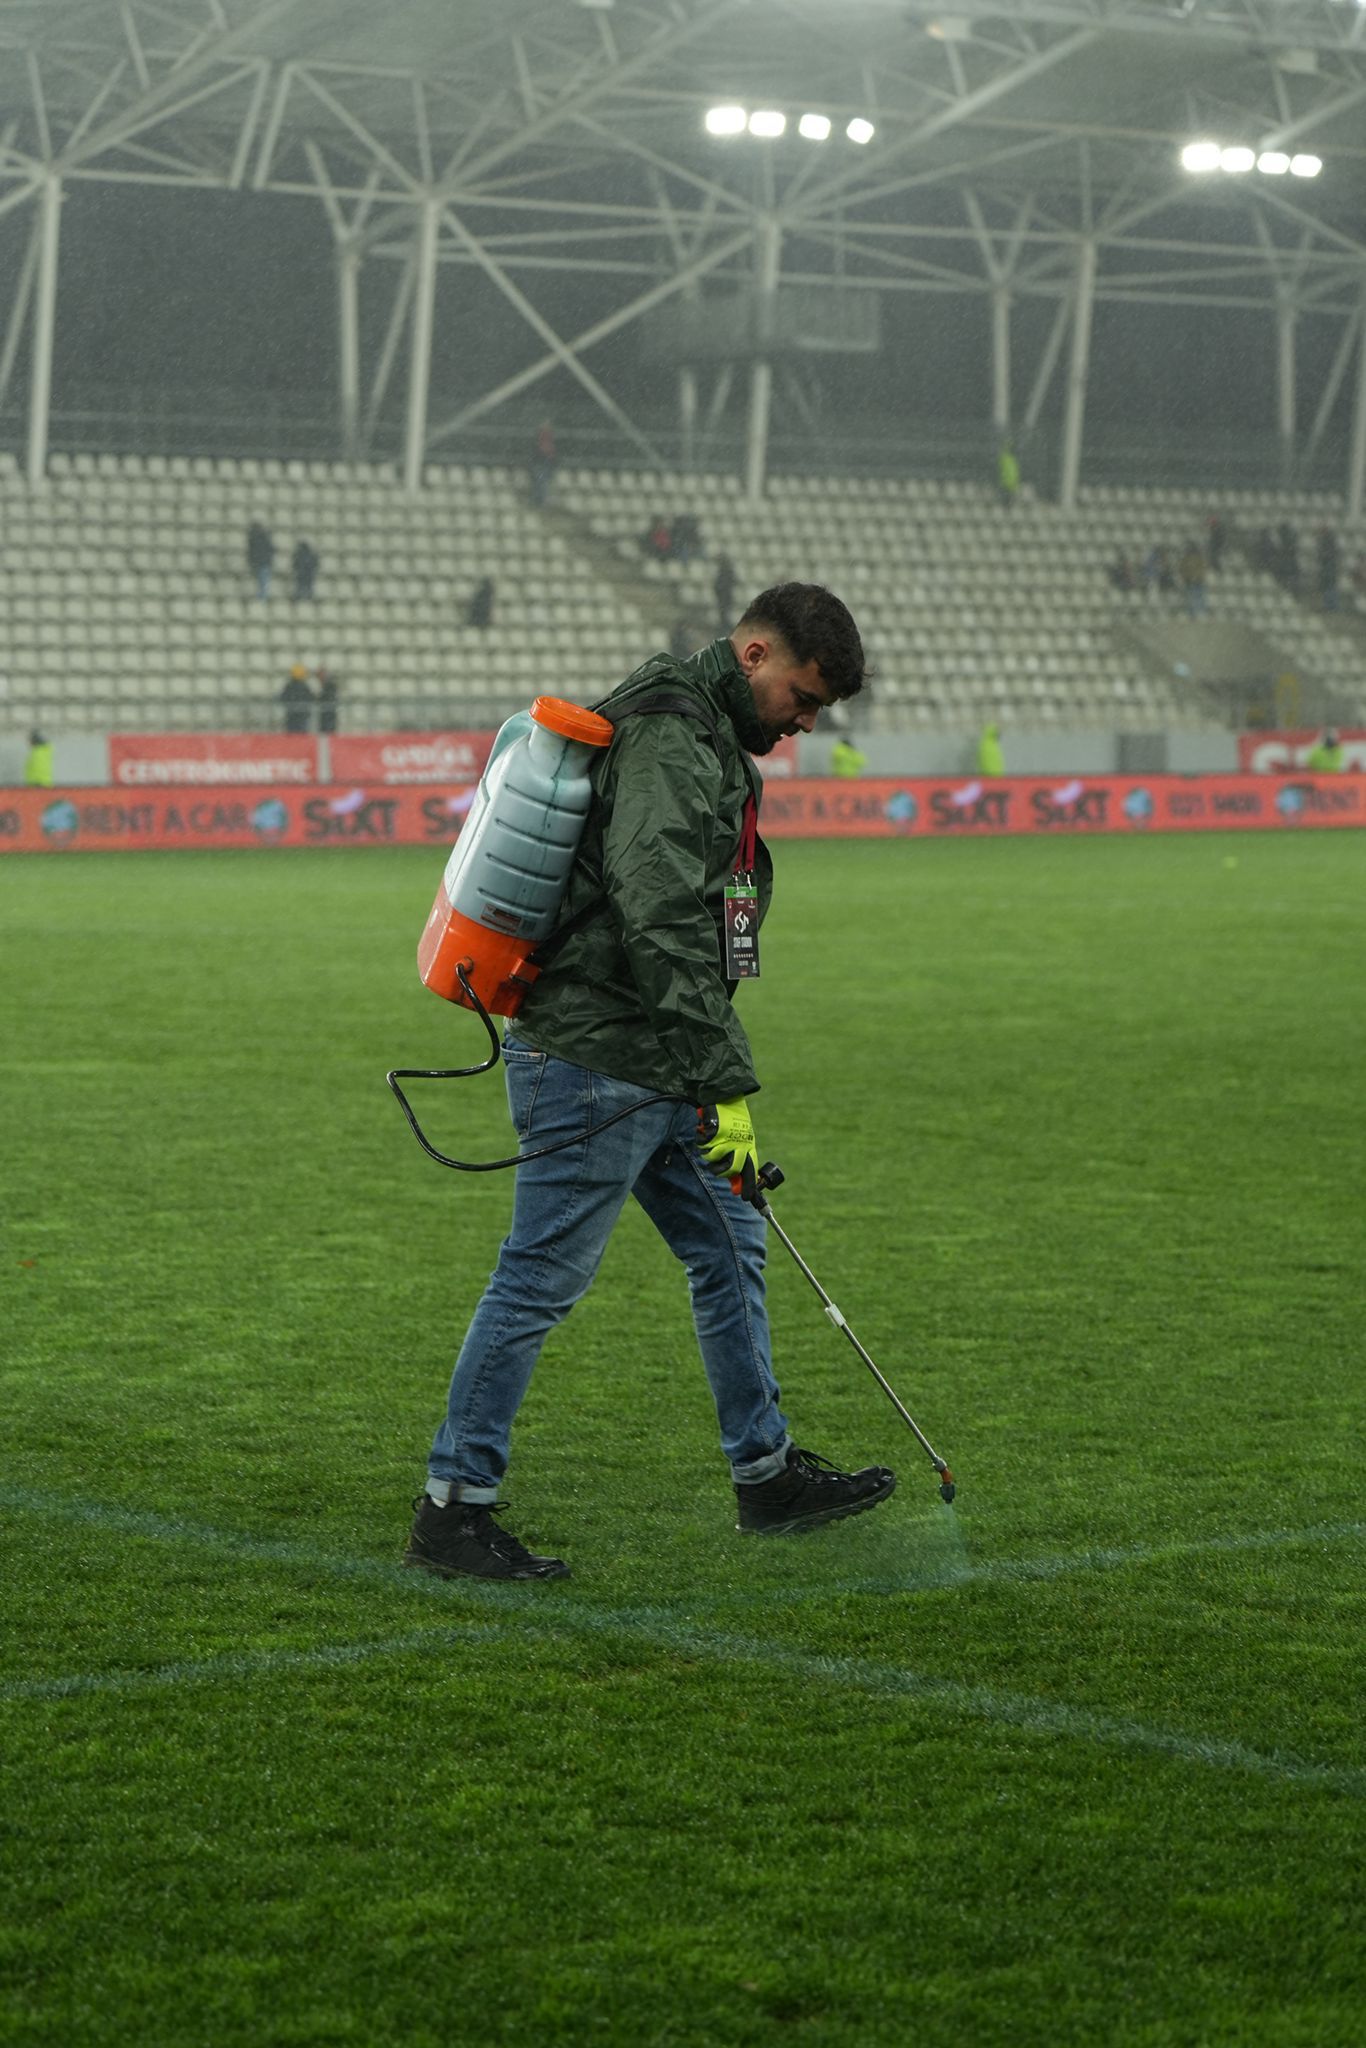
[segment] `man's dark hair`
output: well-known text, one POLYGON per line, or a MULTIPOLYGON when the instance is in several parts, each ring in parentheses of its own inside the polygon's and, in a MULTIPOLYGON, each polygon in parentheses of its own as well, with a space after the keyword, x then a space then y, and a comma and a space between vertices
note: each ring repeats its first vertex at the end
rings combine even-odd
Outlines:
POLYGON ((800 667, 813 660, 837 699, 847 699, 861 690, 866 670, 864 651, 854 619, 842 601, 821 585, 790 582, 771 587, 754 598, 735 628, 763 626, 780 636, 800 667))

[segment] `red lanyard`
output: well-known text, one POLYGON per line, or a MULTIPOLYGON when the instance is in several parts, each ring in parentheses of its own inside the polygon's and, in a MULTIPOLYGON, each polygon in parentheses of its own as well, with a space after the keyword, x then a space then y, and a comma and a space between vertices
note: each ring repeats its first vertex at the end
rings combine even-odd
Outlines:
POLYGON ((741 834, 735 858, 734 873, 749 875, 753 873, 757 855, 757 804, 752 794, 746 797, 743 814, 741 834))

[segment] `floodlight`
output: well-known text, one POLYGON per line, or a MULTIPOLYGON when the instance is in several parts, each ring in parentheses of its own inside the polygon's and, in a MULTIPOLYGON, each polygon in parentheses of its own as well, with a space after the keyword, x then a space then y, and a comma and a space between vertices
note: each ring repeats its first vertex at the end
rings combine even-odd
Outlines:
POLYGON ((1321 159, 1311 154, 1295 155, 1290 161, 1289 168, 1291 174, 1300 177, 1314 177, 1320 174, 1323 167, 1321 159))
POLYGON ((1256 161, 1256 154, 1252 149, 1242 146, 1225 147, 1221 152, 1219 160, 1221 168, 1228 174, 1242 174, 1252 170, 1256 161))
POLYGON ((720 136, 744 133, 747 122, 747 113, 743 107, 734 105, 721 105, 708 109, 705 118, 705 125, 708 133, 720 136))
POLYGON ((1257 168, 1259 172, 1270 175, 1284 175, 1290 170, 1290 157, 1284 153, 1276 151, 1263 151, 1257 159, 1257 168))
POLYGON ((786 114, 777 110, 760 110, 750 115, 748 123, 749 132, 756 137, 767 138, 776 138, 784 133, 786 126, 786 114))
POLYGON ((1187 145, 1182 149, 1181 160, 1183 167, 1190 172, 1209 172, 1219 168, 1221 157, 1220 145, 1207 141, 1197 141, 1187 145))
POLYGON ((866 144, 871 140, 875 132, 874 125, 865 119, 856 117, 847 123, 846 134, 848 139, 857 144, 866 144))
POLYGON ((824 141, 829 137, 832 125, 829 117, 816 113, 806 113, 801 116, 799 123, 799 134, 805 139, 824 141))

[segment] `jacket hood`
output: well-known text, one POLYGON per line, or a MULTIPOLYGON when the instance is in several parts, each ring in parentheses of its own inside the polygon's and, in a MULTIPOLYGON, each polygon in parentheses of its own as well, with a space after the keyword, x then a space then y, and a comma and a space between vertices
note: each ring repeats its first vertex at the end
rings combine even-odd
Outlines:
POLYGON ((749 755, 762 755, 770 751, 773 743, 759 719, 752 692, 729 638, 723 636, 678 664, 683 674, 704 685, 709 695, 716 697, 733 724, 740 745, 749 755))

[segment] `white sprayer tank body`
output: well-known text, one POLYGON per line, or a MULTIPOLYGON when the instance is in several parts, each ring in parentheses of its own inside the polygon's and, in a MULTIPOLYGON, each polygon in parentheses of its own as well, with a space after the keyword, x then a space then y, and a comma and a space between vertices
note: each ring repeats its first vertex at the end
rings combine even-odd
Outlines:
POLYGON ((614 729, 607 719, 555 699, 538 698, 530 711, 518 712, 500 728, 471 808, 451 854, 417 952, 422 981, 448 999, 469 1005, 456 969, 462 966, 477 997, 492 1014, 514 1015, 537 972, 528 957, 553 928, 593 794, 589 771, 594 752, 610 744, 614 729))

